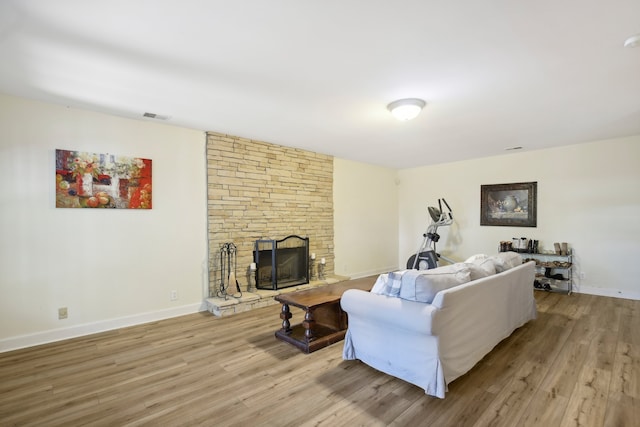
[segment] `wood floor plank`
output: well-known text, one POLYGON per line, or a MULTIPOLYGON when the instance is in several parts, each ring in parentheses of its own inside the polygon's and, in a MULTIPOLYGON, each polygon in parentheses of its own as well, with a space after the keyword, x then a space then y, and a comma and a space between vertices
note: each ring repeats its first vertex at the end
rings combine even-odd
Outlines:
POLYGON ((451 399, 448 401, 445 399, 440 399, 430 396, 425 395, 421 398, 416 400, 401 414, 393 420, 389 420, 391 425, 395 427, 406 426, 404 427, 423 426, 427 423, 433 427, 442 426, 437 420, 445 415, 451 402, 457 399, 451 399), (431 424, 431 420, 435 421, 431 424))
POLYGON ((343 405, 336 405, 331 411, 329 417, 322 413, 322 419, 316 421, 311 419, 312 423, 318 426, 325 426, 330 427, 336 425, 338 422, 345 425, 372 425, 378 422, 375 416, 369 414, 368 410, 374 405, 378 405, 382 400, 390 396, 395 386, 395 379, 388 376, 379 375, 375 380, 365 387, 359 384, 341 390, 342 401, 343 405))
POLYGON ((534 392, 528 405, 516 425, 520 427, 553 426, 560 426, 568 404, 569 398, 559 395, 554 391, 550 391, 540 388, 534 392))
POLYGON ((548 370, 546 377, 540 387, 544 392, 548 393, 552 396, 561 396, 569 399, 574 389, 589 349, 589 345, 578 341, 567 340, 563 345, 562 350, 553 362, 553 369, 548 370))
MULTIPOLYGON (((433 418, 433 426, 445 426, 470 427, 476 424, 479 419, 496 397, 493 393, 471 386, 451 388, 452 398, 442 410, 440 416, 433 418)), ((412 422, 416 425, 420 425, 419 418, 412 422)), ((422 416, 423 423, 426 414, 417 414, 422 416)), ((403 424, 398 424, 394 423, 394 425, 400 426, 403 424)), ((446 399, 450 399, 448 395, 446 399)), ((432 418, 429 418, 430 423, 432 418)))
MULTIPOLYGON (((357 361, 342 361, 342 342, 305 355, 291 345, 275 339, 274 333, 280 326, 278 304, 223 318, 199 313, 0 354, 0 425, 5 426, 254 426, 425 426, 521 425, 526 426, 617 426, 640 425, 640 302, 581 294, 567 295, 535 292, 539 317, 515 331, 466 374, 450 384, 445 400, 428 396, 418 387, 387 375, 357 361)), ((292 324, 302 321, 302 312, 293 310, 292 324)))
POLYGON ((479 426, 484 426, 488 425, 505 427, 518 425, 521 418, 529 405, 534 394, 543 378, 544 372, 540 369, 541 365, 531 361, 526 361, 515 373, 511 381, 501 390, 496 395, 492 402, 480 416, 474 425, 479 426))
POLYGON ((631 398, 640 400, 640 346, 624 342, 618 342, 613 367, 612 380, 610 390, 610 398, 618 399, 619 396, 626 396, 631 398))
POLYGON ((574 426, 600 426, 604 425, 604 420, 607 403, 608 388, 612 373, 593 367, 593 365, 585 365, 581 372, 580 377, 569 400, 561 425, 574 426))
POLYGON ((604 426, 607 427, 615 427, 640 426, 640 399, 635 399, 628 396, 622 396, 618 399, 608 401, 605 415, 604 426))

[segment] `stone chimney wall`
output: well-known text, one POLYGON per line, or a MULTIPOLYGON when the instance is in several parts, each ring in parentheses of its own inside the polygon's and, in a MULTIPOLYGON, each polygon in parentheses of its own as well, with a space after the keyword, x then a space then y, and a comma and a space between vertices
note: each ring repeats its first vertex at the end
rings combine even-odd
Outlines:
POLYGON ((326 261, 325 275, 329 276, 334 273, 333 182, 333 157, 312 152, 208 131, 207 136, 208 214, 209 281, 210 296, 215 296, 220 282, 220 249, 223 243, 232 242, 237 246, 237 278, 243 291, 247 290, 249 265, 253 262, 254 242, 259 239, 281 239, 290 235, 297 235, 310 238, 310 253, 316 253, 316 262, 325 257, 326 261))

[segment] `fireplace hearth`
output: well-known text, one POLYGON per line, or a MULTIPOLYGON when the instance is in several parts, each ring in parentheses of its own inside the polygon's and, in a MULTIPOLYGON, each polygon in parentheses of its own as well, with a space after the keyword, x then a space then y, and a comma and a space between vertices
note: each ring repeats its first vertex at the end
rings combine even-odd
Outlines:
POLYGON ((259 240, 255 241, 254 258, 256 265, 256 288, 261 289, 275 290, 309 283, 309 237, 305 238, 295 235, 291 235, 280 240, 259 240))

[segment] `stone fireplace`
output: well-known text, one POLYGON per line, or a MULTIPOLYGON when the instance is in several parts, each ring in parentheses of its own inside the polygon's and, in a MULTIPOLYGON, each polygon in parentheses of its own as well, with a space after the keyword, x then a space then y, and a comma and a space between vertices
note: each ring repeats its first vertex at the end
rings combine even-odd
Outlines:
MULTIPOLYGON (((251 297, 248 289, 250 266, 254 261, 255 241, 274 239, 290 235, 304 236, 310 240, 306 250, 326 259, 325 272, 328 277, 334 275, 333 194, 333 157, 308 151, 208 131, 207 136, 208 239, 209 255, 208 265, 209 275, 209 294, 214 297, 220 282, 219 253, 222 244, 233 241, 237 248, 237 268, 236 277, 243 292, 243 298, 251 297)), ((272 291, 257 289, 258 293, 272 291)))

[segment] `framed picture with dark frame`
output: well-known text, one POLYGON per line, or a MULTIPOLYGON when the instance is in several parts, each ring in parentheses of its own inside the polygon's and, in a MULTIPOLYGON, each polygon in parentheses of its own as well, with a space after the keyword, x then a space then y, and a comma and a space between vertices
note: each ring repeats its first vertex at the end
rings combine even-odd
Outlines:
POLYGON ((495 184, 491 185, 481 185, 481 212, 480 225, 495 226, 537 227, 537 182, 525 182, 523 183, 495 184))

